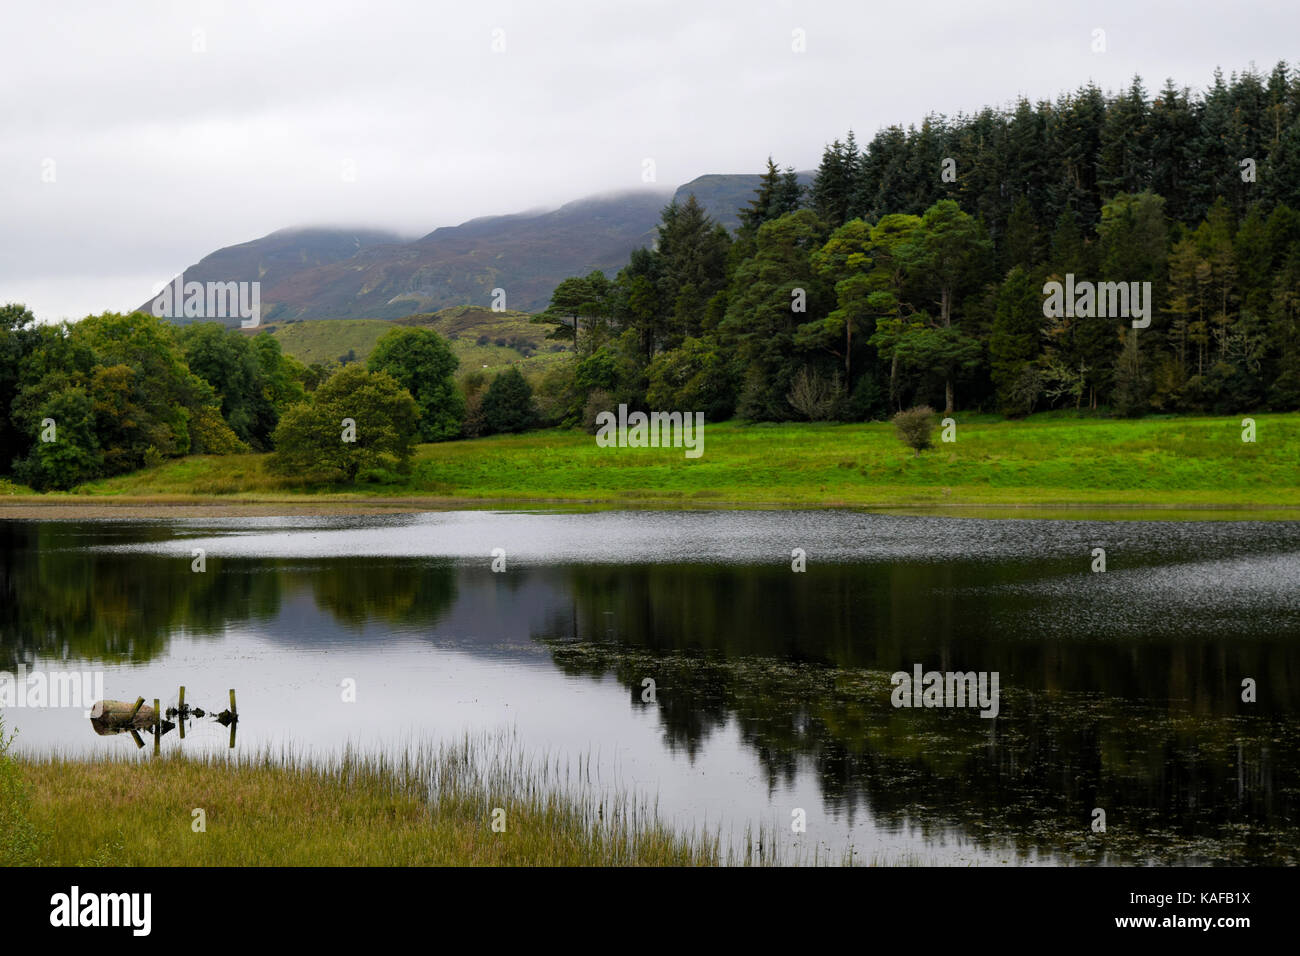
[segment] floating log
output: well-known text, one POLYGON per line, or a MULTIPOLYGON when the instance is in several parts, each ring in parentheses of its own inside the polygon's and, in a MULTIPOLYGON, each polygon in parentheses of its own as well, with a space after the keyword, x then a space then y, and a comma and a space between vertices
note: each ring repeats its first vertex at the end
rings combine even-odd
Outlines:
POLYGON ((167 720, 162 720, 158 709, 140 704, 139 699, 135 704, 113 700, 104 700, 94 703, 90 712, 92 727, 98 735, 113 735, 129 731, 133 732, 142 730, 153 733, 164 734, 175 728, 175 724, 167 720))
POLYGON ((98 735, 104 736, 129 732, 139 747, 145 745, 138 732, 143 731, 154 735, 156 753, 159 749, 161 737, 177 728, 178 724, 164 718, 176 717, 179 722, 181 738, 185 738, 184 723, 186 719, 213 716, 223 725, 231 728, 231 746, 234 747, 234 726, 238 720, 235 704, 235 690, 230 690, 231 709, 218 715, 207 714, 203 709, 189 706, 185 703, 185 688, 181 686, 178 707, 162 711, 159 699, 155 698, 152 707, 146 706, 142 696, 133 703, 115 700, 100 700, 93 705, 89 714, 93 728, 98 735))
POLYGON ((154 708, 143 705, 143 697, 134 703, 112 700, 103 700, 95 703, 90 712, 91 723, 99 735, 115 734, 130 730, 150 730, 156 721, 157 716, 154 708))

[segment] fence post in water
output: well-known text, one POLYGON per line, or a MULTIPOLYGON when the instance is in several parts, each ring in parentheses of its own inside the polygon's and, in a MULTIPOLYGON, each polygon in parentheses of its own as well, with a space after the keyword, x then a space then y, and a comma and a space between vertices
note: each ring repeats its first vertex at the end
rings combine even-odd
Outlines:
POLYGON ((185 686, 181 685, 179 689, 178 710, 178 715, 179 733, 180 739, 184 740, 185 736, 185 686))
POLYGON ((144 749, 145 744, 136 729, 132 728, 128 731, 139 749, 144 749))
POLYGON ((235 747, 237 720, 236 695, 235 689, 229 689, 230 716, 231 714, 229 749, 234 749, 235 747))
POLYGON ((236 699, 236 694, 235 689, 231 688, 229 691, 230 710, 232 717, 237 716, 236 699))
POLYGON ((139 697, 134 706, 127 719, 127 724, 133 721, 146 700, 142 697, 139 697))

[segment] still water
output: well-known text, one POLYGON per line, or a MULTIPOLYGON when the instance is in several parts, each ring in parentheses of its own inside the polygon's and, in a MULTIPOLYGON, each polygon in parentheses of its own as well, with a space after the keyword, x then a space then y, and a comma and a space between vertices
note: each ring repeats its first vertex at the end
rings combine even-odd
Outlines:
MULTIPOLYGON (((1300 522, 994 521, 846 512, 460 512, 415 515, 31 522, 0 520, 0 670, 102 670, 107 698, 175 701, 182 683, 189 703, 217 711, 238 688, 238 749, 333 753, 348 745, 399 751, 419 742, 506 731, 537 755, 592 758, 598 785, 648 796, 667 823, 740 839, 746 827, 780 829, 785 848, 806 860, 814 851, 876 863, 1300 863, 1300 522), (922 670, 998 673, 1000 697, 996 719, 971 708, 895 708, 889 675, 922 670), (790 832, 795 809, 806 814, 806 833, 790 832), (806 553, 806 572, 791 571, 793 549, 806 553), (1256 701, 1242 701, 1244 680, 1254 680, 1256 701), (1106 571, 1093 571, 1096 548, 1105 549, 1106 571), (193 571, 193 549, 203 549, 206 570, 193 571), (1105 810, 1106 832, 1093 832, 1096 809, 1105 810), (504 555, 504 572, 492 571, 494 548, 504 555)), ((7 709, 25 751, 153 753, 125 735, 97 737, 80 708, 7 709)), ((227 751, 227 730, 207 719, 162 738, 163 749, 227 751)))

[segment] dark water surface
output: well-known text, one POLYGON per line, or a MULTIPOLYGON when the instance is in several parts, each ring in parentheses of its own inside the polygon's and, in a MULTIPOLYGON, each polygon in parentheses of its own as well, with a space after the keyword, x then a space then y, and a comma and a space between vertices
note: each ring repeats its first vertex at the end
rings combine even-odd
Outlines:
MULTIPOLYGON (((518 513, 474 511, 371 517, 185 519, 66 522, 0 521, 0 670, 103 670, 107 698, 175 700, 182 683, 190 703, 219 710, 235 686, 241 715, 236 748, 334 752, 349 744, 394 750, 482 731, 513 730, 525 748, 554 755, 591 755, 605 784, 654 797, 666 822, 739 836, 747 825, 780 828, 789 851, 808 857, 814 849, 882 863, 1118 862, 1297 863, 1300 848, 1300 522, 997 521, 828 511, 518 513), (972 708, 905 709, 891 705, 891 672, 924 670, 998 672, 1001 694, 996 720, 972 708), (794 808, 806 812, 807 833, 789 833, 794 808), (806 551, 807 572, 790 571, 794 548, 806 551), (1241 701, 1244 678, 1257 682, 1257 702, 1241 701), (1107 571, 1093 573, 1093 548, 1105 548, 1107 571), (1091 831, 1095 807, 1106 811, 1106 833, 1091 831), (205 550, 206 572, 191 571, 193 548, 205 550), (494 548, 505 551, 505 573, 490 570, 494 548), (344 682, 355 681, 356 702, 344 702, 344 682), (642 699, 645 679, 655 681, 655 700, 642 699)), ((124 736, 96 737, 80 708, 6 710, 26 751, 153 753, 124 736)), ((225 751, 227 731, 208 720, 163 738, 164 749, 225 751)))

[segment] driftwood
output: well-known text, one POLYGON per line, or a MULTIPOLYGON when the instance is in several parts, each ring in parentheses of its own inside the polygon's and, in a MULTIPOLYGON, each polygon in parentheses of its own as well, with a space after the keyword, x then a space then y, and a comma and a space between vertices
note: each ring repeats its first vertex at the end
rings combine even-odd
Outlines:
POLYGON ((179 726, 166 718, 175 717, 180 721, 180 737, 185 738, 184 721, 188 718, 201 718, 213 715, 220 724, 231 727, 230 746, 235 746, 235 725, 238 721, 234 689, 230 690, 230 708, 214 715, 199 708, 186 706, 185 689, 182 685, 179 696, 179 706, 168 710, 164 713, 157 698, 152 707, 146 706, 142 696, 133 703, 114 700, 100 700, 93 705, 89 714, 94 731, 100 736, 130 733, 139 748, 145 745, 138 732, 142 731, 153 734, 155 739, 155 752, 158 752, 160 737, 179 726))
POLYGON ((104 700, 95 703, 90 712, 92 725, 97 734, 104 735, 116 734, 131 730, 151 730, 157 718, 156 711, 141 700, 134 703, 112 700, 104 700))

